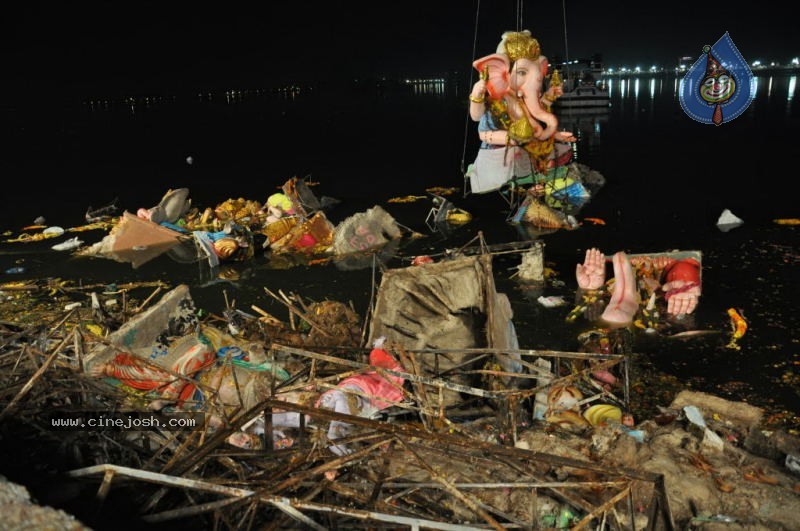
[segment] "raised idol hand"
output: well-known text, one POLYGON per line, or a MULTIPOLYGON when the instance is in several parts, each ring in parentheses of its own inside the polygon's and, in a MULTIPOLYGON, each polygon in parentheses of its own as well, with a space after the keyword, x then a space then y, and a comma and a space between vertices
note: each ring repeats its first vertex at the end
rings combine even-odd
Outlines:
POLYGON ((591 248, 586 251, 584 263, 576 265, 576 277, 579 288, 588 289, 592 290, 601 288, 605 282, 605 255, 595 248, 591 248))

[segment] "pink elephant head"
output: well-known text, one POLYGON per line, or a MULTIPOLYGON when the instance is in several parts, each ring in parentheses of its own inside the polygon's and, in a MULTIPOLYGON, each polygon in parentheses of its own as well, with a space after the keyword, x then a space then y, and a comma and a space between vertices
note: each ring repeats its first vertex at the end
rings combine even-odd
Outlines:
POLYGON ((496 100, 508 97, 521 99, 524 103, 524 110, 531 124, 536 139, 541 140, 550 139, 558 130, 558 121, 555 115, 544 109, 541 104, 542 87, 549 65, 547 58, 540 54, 539 42, 530 36, 530 31, 505 33, 496 53, 479 59, 473 62, 473 67, 483 74, 487 74, 487 89, 490 98, 496 100))

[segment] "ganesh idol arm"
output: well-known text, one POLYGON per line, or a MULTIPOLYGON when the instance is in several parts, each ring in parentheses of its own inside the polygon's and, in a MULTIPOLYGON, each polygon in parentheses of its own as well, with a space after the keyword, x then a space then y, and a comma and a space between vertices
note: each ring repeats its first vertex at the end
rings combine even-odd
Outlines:
MULTIPOLYGON (((553 103, 564 94, 563 87, 563 82, 558 71, 557 70, 552 73, 550 84, 548 88, 544 93, 540 99, 540 103, 543 109, 549 111, 553 103)), ((576 142, 577 138, 570 132, 566 131, 559 131, 554 134, 555 140, 561 142, 576 142)))
POLYGON ((497 100, 502 99, 508 91, 508 80, 510 65, 506 56, 499 54, 492 54, 473 62, 473 67, 479 72, 480 78, 473 86, 469 97, 470 103, 470 116, 473 121, 479 121, 485 112, 488 99, 497 100))
POLYGON ((470 103, 469 109, 470 111, 470 116, 472 120, 477 122, 479 122, 485 111, 486 93, 486 81, 483 79, 479 79, 474 85, 469 97, 470 103))
POLYGON ((504 130, 486 130, 479 132, 479 137, 482 141, 492 145, 507 145, 515 146, 519 144, 512 138, 509 138, 509 133, 504 130))
MULTIPOLYGON (((540 99, 540 104, 544 109, 549 110, 552 103, 556 101, 559 97, 563 95, 563 86, 557 71, 555 71, 550 85, 540 99)), ((576 142, 577 139, 572 132, 566 131, 559 131, 554 134, 555 141, 566 142, 576 142)))

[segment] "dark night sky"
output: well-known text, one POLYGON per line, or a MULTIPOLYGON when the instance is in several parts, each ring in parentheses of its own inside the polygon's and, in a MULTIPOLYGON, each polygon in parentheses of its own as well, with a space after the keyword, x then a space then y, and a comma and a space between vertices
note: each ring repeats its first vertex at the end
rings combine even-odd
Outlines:
MULTIPOLYGON (((477 0, 439 1, 308 2, 287 0, 249 5, 230 3, 208 5, 198 2, 63 2, 50 7, 28 2, 4 13, 1 58, 8 81, 6 87, 34 90, 45 86, 97 90, 107 87, 159 87, 218 83, 269 84, 271 80, 320 80, 355 75, 433 74, 449 70, 462 70, 471 63, 477 0)), ((713 2, 704 10, 701 2, 567 1, 569 55, 575 58, 602 52, 606 66, 663 64, 672 66, 679 55, 699 55, 703 44, 714 42, 728 30, 746 59, 786 61, 800 54, 796 18, 767 1, 747 13, 713 2)), ((523 26, 532 30, 542 45, 545 54, 551 57, 565 53, 561 1, 523 2, 523 26)), ((493 52, 502 31, 516 28, 516 0, 481 0, 480 5, 476 57, 493 52)))

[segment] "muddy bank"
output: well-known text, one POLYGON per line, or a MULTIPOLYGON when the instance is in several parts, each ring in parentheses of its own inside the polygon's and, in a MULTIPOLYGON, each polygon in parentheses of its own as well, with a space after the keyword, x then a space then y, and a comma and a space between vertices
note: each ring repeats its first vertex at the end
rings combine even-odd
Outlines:
POLYGON ((56 531, 82 531, 90 529, 73 516, 61 510, 37 504, 24 486, 9 481, 4 477, 0 475, 0 514, 2 514, 2 521, 0 521, 0 529, 7 530, 36 529, 46 529, 56 531))

